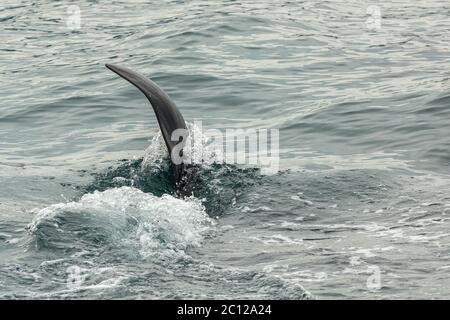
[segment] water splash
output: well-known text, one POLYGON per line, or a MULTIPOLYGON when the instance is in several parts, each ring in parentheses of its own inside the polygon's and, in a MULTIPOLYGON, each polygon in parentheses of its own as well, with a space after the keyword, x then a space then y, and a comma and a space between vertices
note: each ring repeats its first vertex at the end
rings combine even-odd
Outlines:
MULTIPOLYGON (((205 207, 207 213, 212 216, 221 216, 227 207, 234 205, 238 197, 249 187, 253 185, 262 178, 258 168, 242 168, 232 165, 221 163, 222 155, 213 140, 204 135, 199 127, 194 124, 188 123, 190 134, 185 150, 188 155, 194 157, 195 162, 201 165, 187 166, 188 172, 182 180, 184 195, 193 196, 200 200, 205 207), (191 139, 198 141, 194 144, 191 139)), ((85 192, 103 191, 115 187, 130 186, 152 194, 158 196, 166 194, 176 195, 177 193, 169 157, 162 135, 158 132, 153 138, 145 151, 142 159, 132 160, 122 160, 118 167, 109 169, 105 172, 100 174, 94 174, 95 180, 88 186, 84 188, 85 192)))
POLYGON ((168 152, 164 141, 160 132, 158 132, 152 139, 149 146, 147 148, 144 153, 143 159, 141 165, 141 170, 146 171, 148 168, 151 172, 155 172, 165 168, 165 163, 168 158, 168 152))
POLYGON ((35 210, 36 215, 28 227, 29 231, 33 238, 36 249, 63 250, 73 254, 77 251, 102 249, 115 251, 119 249, 130 250, 140 257, 145 259, 151 257, 166 257, 181 255, 185 255, 188 248, 200 245, 204 236, 215 223, 209 218, 199 200, 194 198, 178 199, 170 195, 159 197, 141 191, 131 187, 122 187, 84 195, 79 201, 56 204, 40 210, 35 210))
MULTIPOLYGON (((200 164, 204 166, 223 163, 223 159, 222 146, 218 146, 215 140, 203 133, 202 128, 195 124, 188 122, 187 127, 189 134, 187 138, 185 146, 183 150, 185 156, 190 160, 192 164, 200 164)), ((169 160, 169 156, 163 137, 159 131, 152 139, 150 144, 145 151, 144 154, 141 166, 142 170, 150 169, 154 171, 160 169, 164 169, 164 164, 169 160)))

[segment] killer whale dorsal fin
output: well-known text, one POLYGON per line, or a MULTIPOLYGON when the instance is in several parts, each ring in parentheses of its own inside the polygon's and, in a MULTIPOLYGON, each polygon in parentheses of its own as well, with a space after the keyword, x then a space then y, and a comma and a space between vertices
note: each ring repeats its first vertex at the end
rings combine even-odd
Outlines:
POLYGON ((172 141, 171 138, 173 131, 179 129, 187 129, 187 127, 183 117, 177 108, 175 104, 163 90, 154 82, 140 74, 131 70, 131 69, 110 64, 105 64, 106 67, 128 81, 140 90, 148 99, 154 111, 164 139, 170 155, 172 150, 180 141, 172 141))

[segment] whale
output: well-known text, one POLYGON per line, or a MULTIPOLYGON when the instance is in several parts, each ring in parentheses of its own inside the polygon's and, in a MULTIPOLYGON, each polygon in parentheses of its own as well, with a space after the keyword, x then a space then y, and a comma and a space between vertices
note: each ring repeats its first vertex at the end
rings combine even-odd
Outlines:
POLYGON ((129 82, 142 92, 148 100, 154 111, 164 140, 171 159, 171 165, 175 184, 178 190, 185 190, 184 178, 189 170, 183 163, 183 148, 187 139, 189 134, 185 120, 175 104, 170 98, 167 93, 162 90, 156 83, 142 75, 128 68, 111 64, 104 64, 107 68, 129 82))

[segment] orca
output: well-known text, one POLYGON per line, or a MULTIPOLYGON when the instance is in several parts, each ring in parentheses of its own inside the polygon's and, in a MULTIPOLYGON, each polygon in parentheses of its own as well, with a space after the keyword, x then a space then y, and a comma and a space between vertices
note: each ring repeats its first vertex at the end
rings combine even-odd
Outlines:
POLYGON ((106 67, 123 78, 128 81, 140 90, 148 99, 156 115, 157 120, 171 159, 171 164, 174 175, 174 178, 177 188, 181 188, 186 169, 182 161, 174 161, 173 153, 179 152, 179 159, 183 157, 183 148, 188 136, 188 130, 184 119, 175 104, 170 98, 156 83, 136 72, 125 67, 109 64, 105 64, 106 67), (176 130, 180 130, 185 134, 177 134, 176 130))

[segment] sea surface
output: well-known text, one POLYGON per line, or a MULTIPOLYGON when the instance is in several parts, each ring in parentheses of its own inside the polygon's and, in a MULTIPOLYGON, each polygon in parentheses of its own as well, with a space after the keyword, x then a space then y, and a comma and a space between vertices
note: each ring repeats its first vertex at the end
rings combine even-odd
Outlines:
POLYGON ((312 299, 450 299, 450 4, 446 1, 283 1, 57 1, 0 1, 0 299, 154 299, 199 298, 312 299), (279 129, 279 171, 268 175, 258 166, 217 163, 201 165, 192 197, 182 197, 176 194, 168 158, 153 110, 141 92, 104 67, 105 62, 126 66, 154 80, 172 97, 192 130, 200 120, 203 129, 279 129))

